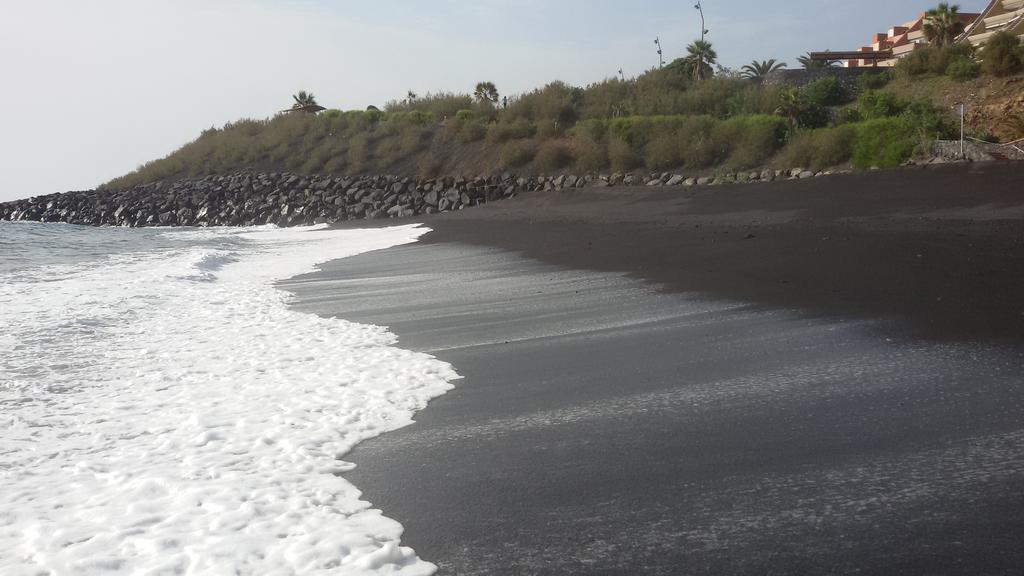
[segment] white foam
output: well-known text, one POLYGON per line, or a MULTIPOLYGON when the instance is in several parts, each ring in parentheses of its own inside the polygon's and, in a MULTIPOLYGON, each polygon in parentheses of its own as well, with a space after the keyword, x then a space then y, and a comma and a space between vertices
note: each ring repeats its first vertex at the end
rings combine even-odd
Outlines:
POLYGON ((0 487, 0 574, 166 574, 431 574, 436 568, 399 544, 402 527, 360 499, 360 491, 338 475, 352 466, 339 458, 362 440, 411 423, 413 413, 450 388, 456 372, 442 361, 395 347, 396 339, 387 329, 297 313, 286 306, 287 296, 271 283, 312 269, 319 262, 415 241, 426 229, 406 226, 373 230, 275 229, 174 231, 186 238, 236 237, 242 241, 232 249, 193 248, 183 253, 136 253, 110 257, 102 266, 74 266, 0 283, 0 487))

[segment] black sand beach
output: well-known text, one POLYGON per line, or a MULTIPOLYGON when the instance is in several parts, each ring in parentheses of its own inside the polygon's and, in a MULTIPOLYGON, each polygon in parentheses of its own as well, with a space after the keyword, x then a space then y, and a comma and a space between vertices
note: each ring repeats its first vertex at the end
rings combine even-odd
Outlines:
POLYGON ((363 444, 349 456, 359 467, 347 476, 370 501, 407 527, 403 542, 450 574, 785 574, 794 573, 1017 574, 1024 569, 1024 263, 1024 171, 1013 165, 975 165, 873 173, 818 180, 695 190, 618 189, 544 193, 425 220, 434 230, 423 242, 330 263, 320 272, 286 282, 301 310, 392 327, 405 347, 429 352, 453 364, 465 379, 417 416, 417 424, 363 444))

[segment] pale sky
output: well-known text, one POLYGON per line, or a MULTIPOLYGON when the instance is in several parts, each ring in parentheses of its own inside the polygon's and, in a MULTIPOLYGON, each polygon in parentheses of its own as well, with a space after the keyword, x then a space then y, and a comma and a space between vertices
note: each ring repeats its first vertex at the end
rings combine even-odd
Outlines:
MULTIPOLYGON (((657 64, 653 38, 661 37, 668 60, 680 55, 701 30, 692 0, 475 0, 0 0, 0 73, 5 80, 0 95, 0 201, 59 191, 87 189, 167 154, 196 137, 202 129, 245 117, 263 118, 291 105, 290 95, 301 89, 313 92, 323 106, 357 110, 404 96, 405 92, 470 91, 477 81, 492 80, 505 95, 526 91, 556 79, 580 85, 615 75, 620 66, 631 77, 657 64)), ((928 0, 788 0, 769 4, 763 0, 703 0, 711 39, 724 66, 738 67, 755 59, 777 58, 794 65, 796 56, 812 50, 857 48, 873 34, 910 19, 936 3, 928 0)), ((964 11, 980 11, 986 0, 963 1, 964 11)))

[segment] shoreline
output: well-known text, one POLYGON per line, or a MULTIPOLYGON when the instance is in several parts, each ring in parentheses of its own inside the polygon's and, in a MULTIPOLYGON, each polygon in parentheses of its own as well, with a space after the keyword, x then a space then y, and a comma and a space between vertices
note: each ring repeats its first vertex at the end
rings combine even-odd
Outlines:
POLYGON ((756 187, 736 185, 704 189, 597 188, 531 193, 512 200, 419 219, 434 231, 420 240, 425 243, 459 242, 514 251, 541 262, 591 270, 623 272, 667 290, 755 304, 770 309, 799 310, 815 316, 839 319, 891 319, 902 323, 913 336, 943 341, 969 340, 1020 343, 1024 341, 1024 226, 1024 170, 1012 164, 974 164, 882 171, 811 180, 764 183, 756 187))
POLYGON ((735 186, 700 192, 636 189, 542 192, 466 211, 422 218, 431 231, 415 244, 325 264, 320 271, 282 283, 303 312, 389 326, 404 347, 436 355, 463 376, 454 389, 416 414, 416 424, 362 443, 348 456, 358 467, 346 475, 368 500, 404 525, 403 542, 446 574, 487 574, 515 569, 532 573, 756 574, 799 571, 873 574, 999 572, 1021 566, 1024 550, 1014 537, 1024 526, 1022 358, 1020 274, 1024 271, 1022 174, 997 164, 846 176, 839 186, 822 189, 820 180, 790 182, 771 189, 735 186))
POLYGON ((404 525, 403 542, 446 574, 538 573, 543 574, 895 573, 999 573, 1024 562, 1024 550, 1014 538, 1024 524, 1020 453, 1024 453, 1024 398, 1018 380, 1024 368, 1019 346, 919 341, 893 322, 840 320, 678 293, 616 272, 598 272, 543 263, 495 246, 434 240, 327 263, 318 272, 284 282, 300 311, 389 326, 404 348, 427 352, 452 365, 464 379, 416 415, 416 424, 361 443, 348 458, 358 466, 346 475, 371 503, 404 525))

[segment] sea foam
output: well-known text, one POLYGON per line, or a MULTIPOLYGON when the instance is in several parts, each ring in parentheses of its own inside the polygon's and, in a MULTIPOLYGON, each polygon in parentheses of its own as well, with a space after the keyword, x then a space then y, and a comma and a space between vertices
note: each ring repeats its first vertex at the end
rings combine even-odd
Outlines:
POLYGON ((457 376, 452 367, 432 357, 400 349, 387 329, 296 312, 287 306, 288 295, 272 286, 274 281, 313 270, 316 263, 415 241, 427 229, 406 226, 371 230, 273 229, 167 231, 188 249, 124 252, 92 263, 27 270, 0 283, 0 559, 0 574, 431 574, 436 568, 399 543, 402 527, 362 500, 359 491, 339 475, 352 467, 340 458, 361 440, 410 424, 413 413, 447 390, 457 376), (227 240, 214 248, 197 241, 205 238, 227 240))

